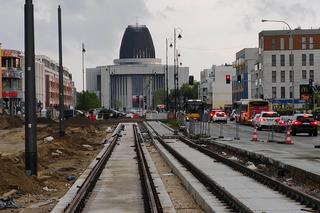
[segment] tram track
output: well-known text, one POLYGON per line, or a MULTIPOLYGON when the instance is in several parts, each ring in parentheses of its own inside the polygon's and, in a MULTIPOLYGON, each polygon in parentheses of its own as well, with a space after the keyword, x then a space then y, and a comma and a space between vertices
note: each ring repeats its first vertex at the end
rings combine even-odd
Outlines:
MULTIPOLYGON (((272 190, 284 195, 292 200, 301 204, 304 208, 302 206, 301 210, 315 212, 320 212, 320 201, 316 198, 299 191, 267 176, 256 171, 250 169, 240 164, 211 151, 207 148, 203 147, 180 135, 179 140, 184 143, 216 161, 226 165, 234 170, 239 172, 246 176, 251 178, 260 183, 266 186, 272 190)), ((189 170, 207 186, 211 188, 209 189, 220 199, 229 205, 234 211, 239 212, 255 212, 244 204, 234 196, 230 193, 223 187, 219 186, 215 181, 207 177, 202 171, 197 168, 187 159, 181 155, 170 146, 165 141, 157 131, 155 128, 150 126, 153 131, 157 136, 158 141, 171 153, 189 170)), ((167 130, 171 130, 168 127, 167 130)))
MULTIPOLYGON (((113 153, 117 148, 117 143, 119 146, 119 140, 123 135, 127 134, 124 123, 119 125, 113 134, 113 138, 105 151, 97 156, 96 163, 80 186, 76 185, 77 191, 75 194, 71 189, 60 201, 52 212, 54 213, 59 212, 71 213, 76 212, 82 212, 87 206, 91 199, 97 199, 95 197, 91 198, 92 194, 95 189, 97 182, 103 180, 105 176, 101 177, 101 175, 108 166, 109 164, 109 159, 112 157, 113 153), (74 196, 70 201, 66 201, 70 196, 74 196)), ((144 209, 144 212, 157 213, 163 213, 162 208, 156 188, 156 187, 153 181, 145 155, 141 146, 142 140, 141 134, 137 125, 137 123, 129 126, 133 128, 133 139, 131 143, 135 144, 131 147, 137 155, 133 158, 137 161, 138 173, 140 177, 135 178, 141 183, 141 196, 143 200, 143 206, 138 208, 144 209)), ((114 207, 100 209, 103 210, 107 210, 111 211, 116 208, 114 207)), ((120 169, 111 173, 117 174, 119 173, 120 169)), ((130 205, 123 208, 131 209, 130 205)), ((89 208, 84 211, 85 212, 90 212, 89 208)), ((120 180, 123 177, 119 176, 120 180)), ((101 191, 101 188, 96 190, 101 191)), ((120 174, 118 175, 126 176, 124 175, 120 174)), ((136 186, 131 186, 136 188, 136 186)))

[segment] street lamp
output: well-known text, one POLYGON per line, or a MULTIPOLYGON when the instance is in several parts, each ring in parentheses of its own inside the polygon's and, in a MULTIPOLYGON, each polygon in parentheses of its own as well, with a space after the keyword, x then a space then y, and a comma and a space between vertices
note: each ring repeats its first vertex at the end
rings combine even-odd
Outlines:
POLYGON ((166 76, 166 105, 168 112, 169 110, 169 95, 168 80, 168 44, 170 43, 169 47, 173 47, 172 42, 172 40, 168 38, 166 38, 166 63, 165 70, 166 74, 165 72, 166 76))
POLYGON ((293 52, 293 33, 292 29, 289 24, 285 21, 281 20, 270 20, 262 19, 261 22, 277 22, 285 24, 289 28, 290 32, 289 46, 290 50, 289 62, 291 66, 292 74, 292 109, 294 114, 294 73, 293 66, 294 61, 293 52), (292 43, 291 47, 290 48, 290 43, 292 43))
POLYGON ((85 77, 84 64, 84 56, 85 52, 86 52, 84 43, 82 43, 82 67, 83 81, 83 93, 85 91, 85 87, 84 85, 85 79, 84 81, 85 77))
POLYGON ((178 71, 176 66, 178 65, 177 61, 177 57, 176 42, 176 38, 181 39, 182 37, 181 32, 182 34, 182 29, 180 28, 174 28, 174 45, 173 43, 174 49, 174 80, 175 96, 175 105, 174 107, 176 113, 177 109, 177 104, 178 88, 178 71))

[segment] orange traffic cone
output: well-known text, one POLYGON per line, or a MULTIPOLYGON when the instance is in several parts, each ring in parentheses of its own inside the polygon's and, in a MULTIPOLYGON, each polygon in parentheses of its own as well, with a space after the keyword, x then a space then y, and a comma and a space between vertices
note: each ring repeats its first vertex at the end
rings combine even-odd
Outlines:
POLYGON ((257 134, 257 130, 255 126, 252 137, 252 140, 250 141, 257 142, 258 141, 257 134))
POLYGON ((293 144, 293 142, 291 138, 291 129, 290 127, 287 131, 286 140, 286 144, 290 144, 288 145, 293 144))

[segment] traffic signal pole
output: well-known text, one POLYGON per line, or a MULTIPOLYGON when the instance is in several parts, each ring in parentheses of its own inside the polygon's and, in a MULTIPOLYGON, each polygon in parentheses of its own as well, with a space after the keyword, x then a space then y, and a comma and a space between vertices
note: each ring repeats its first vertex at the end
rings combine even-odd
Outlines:
POLYGON ((37 176, 37 148, 36 125, 36 108, 35 85, 35 66, 34 33, 34 22, 33 5, 32 0, 26 0, 24 5, 25 19, 25 162, 26 174, 30 176, 37 176))

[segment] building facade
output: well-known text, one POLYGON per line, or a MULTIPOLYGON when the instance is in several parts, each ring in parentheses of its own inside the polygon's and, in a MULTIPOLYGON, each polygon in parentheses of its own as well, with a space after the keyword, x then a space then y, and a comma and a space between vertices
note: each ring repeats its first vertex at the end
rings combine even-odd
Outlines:
POLYGON ((201 72, 200 93, 200 99, 204 101, 213 108, 223 108, 227 105, 232 105, 232 85, 231 80, 233 75, 234 76, 236 71, 234 67, 226 64, 227 65, 223 65, 217 66, 213 65, 211 69, 206 69, 201 72), (230 82, 228 83, 226 78, 229 78, 230 82))
POLYGON ((21 52, 17 50, 3 49, 2 51, 2 55, 1 59, 2 63, 2 97, 3 103, 2 105, 4 110, 9 114, 17 114, 18 112, 22 112, 24 92, 22 86, 23 73, 22 60, 23 56, 21 52))
POLYGON ((291 31, 287 30, 281 30, 263 31, 259 33, 259 59, 251 76, 252 78, 252 97, 258 97, 262 94, 265 99, 271 100, 274 104, 278 104, 283 107, 294 104, 295 107, 302 107, 304 103, 310 102, 311 96, 311 90, 309 87, 309 80, 311 80, 313 84, 320 84, 320 29, 295 29, 291 31), (292 32, 292 39, 289 37, 292 32))
MULTIPOLYGON (((46 108, 52 107, 57 108, 59 104, 59 63, 53 60, 46 56, 42 55, 36 55, 36 62, 38 62, 38 66, 36 63, 36 78, 38 83, 37 86, 37 99, 42 101, 43 107, 46 108), (37 70, 38 67, 38 72, 37 70)), ((64 103, 66 108, 75 108, 75 94, 74 96, 75 88, 74 83, 72 79, 72 75, 65 66, 63 68, 64 98, 64 103)))
MULTIPOLYGON (((165 102, 164 96, 166 88, 166 79, 168 76, 168 85, 169 91, 174 89, 174 77, 173 66, 168 66, 168 75, 166 75, 165 65, 161 64, 161 59, 156 58, 154 47, 151 35, 148 29, 145 25, 129 25, 126 30, 123 36, 120 49, 119 59, 115 59, 113 65, 101 66, 86 69, 86 86, 88 91, 95 92, 101 101, 103 107, 116 109, 126 111, 133 109, 150 108, 154 109, 159 97, 164 105, 165 102)), ((179 87, 188 82, 189 71, 189 67, 177 67, 179 87)))
POLYGON ((200 72, 200 76, 199 95, 199 99, 206 103, 208 107, 212 107, 212 91, 213 91, 212 87, 214 78, 213 74, 213 70, 212 68, 210 69, 204 69, 204 70, 200 72))
POLYGON ((253 71, 258 60, 258 48, 245 48, 236 53, 236 60, 233 65, 234 66, 236 70, 235 77, 232 78, 232 100, 233 102, 238 101, 241 99, 246 99, 251 98, 252 94, 251 87, 251 72, 253 71))

